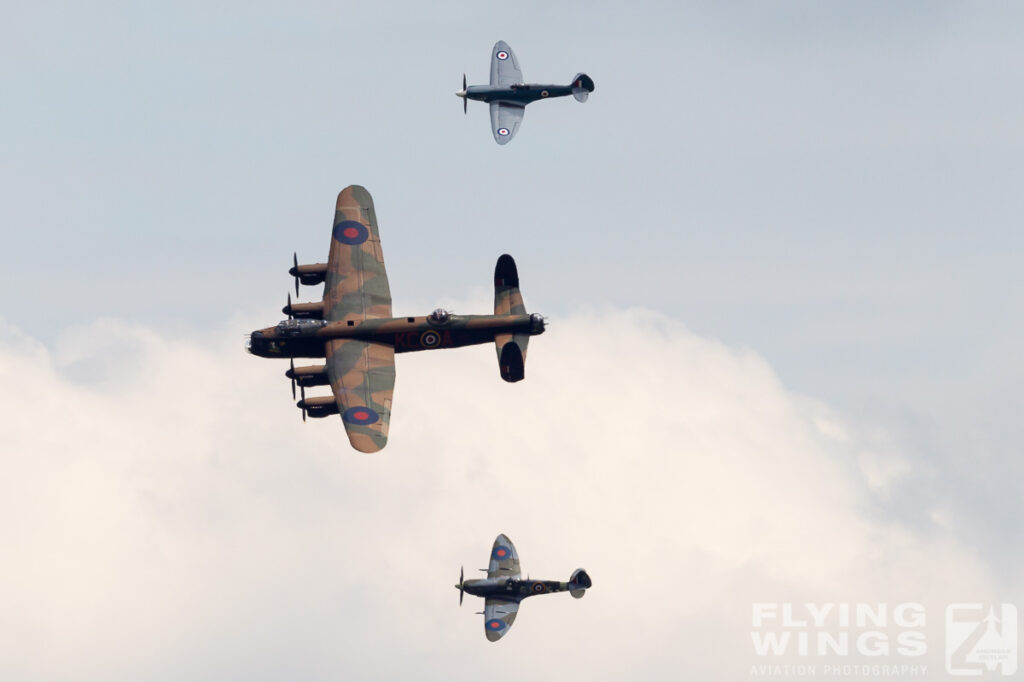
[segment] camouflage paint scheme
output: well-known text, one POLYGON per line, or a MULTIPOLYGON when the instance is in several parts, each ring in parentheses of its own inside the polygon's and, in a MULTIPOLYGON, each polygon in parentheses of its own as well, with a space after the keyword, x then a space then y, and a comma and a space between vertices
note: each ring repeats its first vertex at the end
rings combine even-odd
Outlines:
POLYGON ((463 98, 465 111, 465 99, 489 103, 492 132, 497 143, 504 145, 514 137, 522 122, 526 105, 537 100, 561 97, 572 94, 578 101, 585 102, 595 87, 592 79, 584 73, 577 73, 569 85, 541 84, 525 84, 518 60, 509 45, 503 41, 498 41, 492 49, 489 85, 466 86, 464 75, 462 90, 457 92, 456 96, 463 98))
POLYGON ((390 293, 372 199, 363 186, 349 186, 338 195, 327 264, 294 265, 289 271, 298 283, 310 285, 324 283, 324 296, 319 303, 289 303, 283 310, 290 318, 275 326, 251 332, 248 351, 256 356, 276 358, 325 358, 325 364, 289 368, 285 375, 303 389, 303 397, 296 405, 312 418, 340 414, 353 448, 365 453, 383 449, 387 440, 395 379, 394 353, 465 346, 495 341, 502 378, 511 382, 523 380, 526 349, 530 336, 544 332, 543 317, 527 313, 518 288, 518 273, 512 256, 501 255, 495 269, 495 315, 453 315, 439 309, 429 316, 393 318, 390 293), (305 397, 304 388, 330 384, 333 396, 305 397))
POLYGON ((505 635, 515 620, 521 601, 531 596, 566 591, 580 599, 593 583, 584 569, 577 569, 567 582, 543 580, 522 580, 518 554, 511 540, 505 534, 499 534, 493 544, 486 579, 461 580, 455 587, 459 590, 485 599, 484 618, 485 635, 489 641, 497 641, 505 635))

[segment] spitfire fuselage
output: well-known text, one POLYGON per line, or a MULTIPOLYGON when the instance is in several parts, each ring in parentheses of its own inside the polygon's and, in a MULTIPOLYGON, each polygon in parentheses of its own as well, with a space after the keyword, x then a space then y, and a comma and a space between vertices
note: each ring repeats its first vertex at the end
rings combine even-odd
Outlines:
POLYGON ((468 99, 485 102, 500 102, 525 105, 538 100, 566 96, 572 94, 572 86, 548 84, 516 84, 511 86, 472 85, 466 88, 464 96, 468 99))
POLYGON ((428 316, 339 321, 331 323, 321 320, 286 320, 275 326, 251 332, 247 350, 256 356, 272 358, 325 358, 325 342, 332 339, 354 339, 382 343, 394 347, 396 353, 443 348, 452 348, 491 342, 500 334, 520 334, 537 335, 544 332, 544 322, 540 315, 452 315, 443 323, 434 321, 428 316))
POLYGON ((528 597, 549 593, 566 591, 570 589, 567 582, 544 580, 527 580, 497 577, 499 578, 491 578, 468 580, 463 583, 463 588, 468 594, 480 597, 519 602, 528 597))

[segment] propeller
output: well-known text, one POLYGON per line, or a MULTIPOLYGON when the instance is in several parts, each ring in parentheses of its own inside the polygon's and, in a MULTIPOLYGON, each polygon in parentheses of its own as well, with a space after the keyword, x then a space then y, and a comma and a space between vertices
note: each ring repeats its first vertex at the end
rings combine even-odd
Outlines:
POLYGON ((290 368, 291 390, 292 396, 294 401, 296 395, 296 388, 295 371, 294 362, 293 358, 290 358, 290 368))
POLYGON ((465 95, 467 88, 467 84, 466 75, 464 72, 462 82, 462 87, 464 106, 464 114, 466 114, 468 109, 468 99, 465 95))
POLYGON ((300 385, 300 392, 302 404, 302 414, 303 422, 305 423, 307 419, 307 410, 305 404, 305 397, 304 386, 300 385))
POLYGON ((463 567, 460 567, 460 576, 459 585, 460 593, 459 602, 460 608, 463 602, 464 590, 464 574, 463 567))
POLYGON ((290 291, 287 295, 287 304, 286 308, 289 320, 294 318, 291 307, 292 303, 290 295, 290 291))
POLYGON ((294 278, 296 297, 299 298, 299 285, 300 283, 298 269, 297 252, 293 252, 294 278))

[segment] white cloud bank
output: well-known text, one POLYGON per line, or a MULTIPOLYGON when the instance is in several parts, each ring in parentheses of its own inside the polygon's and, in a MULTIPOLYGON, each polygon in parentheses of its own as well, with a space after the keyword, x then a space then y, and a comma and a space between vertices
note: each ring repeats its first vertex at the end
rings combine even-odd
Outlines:
POLYGON ((531 343, 526 381, 512 386, 500 381, 492 347, 400 356, 390 442, 385 452, 367 457, 350 449, 337 417, 302 425, 279 364, 246 356, 237 323, 204 339, 173 339, 124 322, 107 320, 67 332, 52 352, 8 325, 0 329, 0 605, 0 678, 18 680, 473 679, 740 679, 756 664, 750 638, 752 602, 921 602, 928 607, 929 653, 918 662, 942 669, 941 610, 947 602, 1021 598, 941 526, 909 528, 883 515, 879 500, 915 480, 910 461, 868 442, 823 405, 789 392, 761 357, 693 334, 672 320, 644 311, 609 311, 566 318, 531 343), (478 599, 459 610, 453 586, 461 563, 474 574, 498 532, 508 532, 532 576, 565 579, 577 565, 588 568, 596 585, 580 602, 561 594, 527 601, 511 634, 495 646, 484 640, 478 599))

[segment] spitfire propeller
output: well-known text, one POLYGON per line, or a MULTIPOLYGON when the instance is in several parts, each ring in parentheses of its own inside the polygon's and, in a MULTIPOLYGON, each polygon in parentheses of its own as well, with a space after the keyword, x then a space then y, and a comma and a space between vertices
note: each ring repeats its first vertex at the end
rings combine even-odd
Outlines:
POLYGON ((459 603, 461 607, 463 601, 464 591, 464 572, 463 567, 460 567, 460 578, 459 582, 458 587, 460 591, 459 603))
POLYGON ((462 89, 455 94, 463 99, 464 107, 464 114, 466 114, 468 108, 467 87, 467 80, 465 72, 462 79, 462 89))

